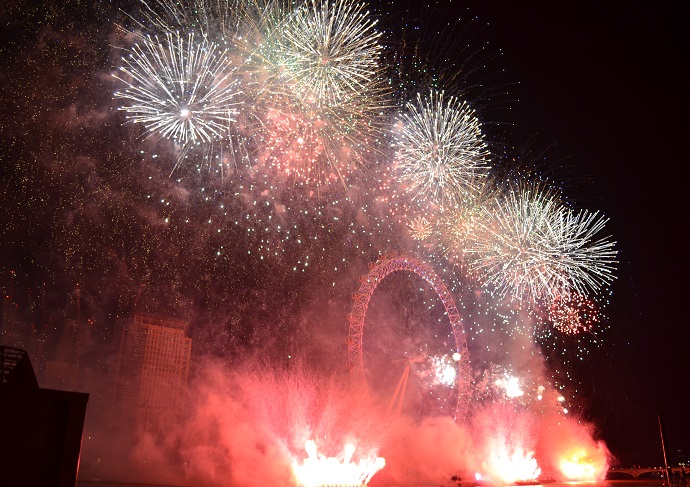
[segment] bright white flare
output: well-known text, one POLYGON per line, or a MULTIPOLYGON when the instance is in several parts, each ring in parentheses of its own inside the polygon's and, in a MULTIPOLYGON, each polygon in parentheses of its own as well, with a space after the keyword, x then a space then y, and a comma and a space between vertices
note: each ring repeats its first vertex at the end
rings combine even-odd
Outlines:
POLYGON ((511 398, 520 397, 524 395, 524 392, 521 387, 518 377, 506 375, 505 379, 497 379, 495 385, 505 390, 506 397, 511 398))
POLYGON ((446 355, 442 356, 435 356, 431 358, 431 362, 435 383, 450 387, 454 386, 457 373, 457 366, 456 361, 446 355))
POLYGON ((444 92, 431 91, 430 96, 423 98, 418 93, 416 103, 407 102, 405 113, 400 115, 398 127, 395 137, 396 160, 400 180, 409 184, 408 191, 413 192, 413 198, 432 202, 440 206, 453 206, 473 197, 476 192, 480 190, 489 169, 487 145, 484 141, 479 121, 467 103, 451 96, 444 102, 444 92))
POLYGON ((140 44, 135 44, 128 55, 122 59, 123 63, 115 77, 126 84, 125 89, 115 92, 115 97, 125 101, 121 109, 126 112, 126 117, 136 123, 142 123, 148 131, 173 140, 182 145, 210 142, 227 134, 237 113, 239 89, 237 80, 233 79, 234 68, 230 62, 226 51, 204 39, 197 41, 191 33, 186 38, 178 34, 168 33, 163 41, 157 37, 145 36, 140 44))
POLYGON ((368 484, 373 475, 385 466, 385 459, 374 455, 369 458, 363 458, 357 463, 351 462, 355 449, 354 445, 350 444, 346 445, 342 458, 328 457, 318 453, 314 440, 308 440, 304 446, 308 456, 300 465, 297 461, 293 463, 293 471, 300 486, 309 487, 332 486, 360 486, 368 484))
POLYGON ((499 445, 502 447, 491 451, 486 462, 490 467, 492 473, 491 478, 505 485, 511 485, 519 481, 526 481, 537 479, 541 473, 541 469, 538 465, 533 451, 527 451, 518 446, 510 448, 505 445, 499 445))
POLYGON ((595 292, 612 281, 616 262, 615 243, 608 237, 598 237, 608 220, 597 213, 592 213, 582 210, 577 212, 563 206, 554 195, 536 185, 526 185, 520 188, 512 188, 490 208, 484 208, 486 216, 480 238, 473 241, 471 267, 482 275, 485 285, 493 287, 501 294, 509 295, 521 301, 555 297, 573 292, 585 294, 589 291, 595 292))

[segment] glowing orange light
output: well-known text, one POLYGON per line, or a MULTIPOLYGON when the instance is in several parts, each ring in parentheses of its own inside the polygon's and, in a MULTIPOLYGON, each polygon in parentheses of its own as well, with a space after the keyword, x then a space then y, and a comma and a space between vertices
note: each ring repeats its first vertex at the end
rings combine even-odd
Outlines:
POLYGON ((572 449, 559 459, 558 466, 562 474, 567 480, 574 481, 597 481, 603 479, 608 468, 606 454, 602 450, 602 446, 598 444, 598 448, 594 451, 589 451, 584 447, 577 447, 572 449))
POLYGON ((308 456, 301 464, 293 462, 293 471, 299 485, 306 487, 315 487, 335 485, 342 486, 360 486, 368 484, 373 475, 385 466, 385 460, 381 457, 372 456, 360 459, 359 463, 353 463, 352 459, 355 449, 354 445, 350 444, 346 445, 343 454, 339 457, 328 457, 318 453, 314 440, 308 440, 304 446, 308 456))

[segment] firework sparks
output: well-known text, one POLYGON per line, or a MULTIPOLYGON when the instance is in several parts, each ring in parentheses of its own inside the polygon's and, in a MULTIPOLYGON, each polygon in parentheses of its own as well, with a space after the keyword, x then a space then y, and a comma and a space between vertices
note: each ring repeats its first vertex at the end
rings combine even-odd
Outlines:
POLYGON ((534 440, 531 436, 534 417, 526 414, 520 414, 506 407, 498 407, 485 417, 482 417, 482 434, 486 435, 485 450, 485 459, 482 463, 481 468, 482 477, 489 477, 493 483, 505 485, 513 485, 518 481, 526 481, 538 478, 541 472, 535 456, 534 440))
POLYGON ((316 444, 313 440, 308 440, 304 446, 308 456, 301 464, 293 463, 293 471, 300 485, 307 487, 334 486, 358 486, 367 485, 373 475, 385 466, 385 460, 381 457, 362 458, 359 463, 353 463, 352 459, 355 449, 354 445, 350 444, 346 445, 342 458, 328 457, 318 454, 316 444))
POLYGON ((483 238, 475 241, 470 265, 482 275, 486 285, 495 287, 500 294, 510 294, 513 298, 526 301, 553 297, 574 291, 584 293, 590 290, 595 292, 612 281, 616 253, 613 242, 607 237, 597 239, 607 220, 599 216, 585 211, 575 212, 562 206, 554 194, 535 185, 526 185, 518 189, 512 188, 503 198, 499 198, 492 209, 484 209, 487 217, 483 238))
POLYGON ((136 123, 142 123, 148 131, 173 140, 183 146, 198 143, 207 143, 221 138, 228 133, 237 113, 237 98, 240 93, 237 81, 233 79, 234 68, 230 63, 226 51, 204 39, 197 41, 191 33, 186 37, 169 33, 162 42, 158 37, 145 36, 142 43, 133 46, 129 55, 123 58, 123 65, 114 76, 127 85, 123 90, 115 92, 114 96, 125 101, 123 109, 128 119, 136 123))
POLYGON ((585 332, 591 330, 596 323, 600 321, 600 314, 598 309, 594 302, 579 294, 571 294, 555 298, 548 310, 548 319, 556 329, 563 333, 574 335, 581 332, 585 332))
POLYGON ((565 208, 561 208, 556 223, 551 229, 557 241, 561 242, 560 250, 561 264, 566 271, 569 278, 565 288, 581 294, 586 294, 588 290, 596 292, 613 281, 615 268, 617 262, 616 257, 615 242, 611 240, 609 236, 599 237, 608 220, 597 212, 590 212, 583 210, 575 211, 565 208))
POLYGON ((458 360, 455 360, 452 356, 450 357, 446 355, 442 356, 435 356, 430 358, 433 373, 433 377, 436 384, 438 384, 449 387, 453 387, 455 385, 455 381, 457 374, 457 367, 456 363, 460 358, 458 353, 458 360))
POLYGON ((432 91, 427 99, 418 94, 416 103, 407 103, 405 112, 400 117, 395 139, 396 159, 400 180, 409 184, 408 190, 413 193, 415 198, 432 202, 442 207, 457 204, 470 197, 481 188, 481 181, 487 173, 489 166, 487 161, 488 151, 482 135, 480 124, 473 111, 466 102, 450 96, 445 102, 443 92, 432 91))
POLYGON ((325 155, 323 140, 319 137, 318 128, 321 124, 318 118, 299 117, 299 115, 278 110, 270 110, 266 117, 267 121, 265 126, 266 140, 264 155, 269 164, 287 175, 295 175, 301 180, 308 184, 312 177, 323 177, 322 171, 318 170, 320 162, 325 155))
POLYGON ((364 4, 347 0, 323 1, 312 0, 303 4, 290 13, 274 16, 275 20, 265 27, 250 62, 257 81, 252 90, 257 112, 262 120, 260 150, 264 154, 263 159, 300 179, 301 183, 321 185, 336 180, 344 182, 353 171, 370 160, 383 133, 387 92, 383 87, 379 64, 381 48, 378 43, 379 35, 374 29, 375 23, 364 9, 364 4), (279 121, 261 114, 282 113, 279 121), (291 157, 295 148, 308 157, 291 157))
POLYGON ((463 199, 462 203, 441 212, 439 218, 439 228, 440 244, 444 255, 449 258, 460 261, 464 261, 466 257, 466 250, 472 246, 474 241, 484 238, 484 227, 487 217, 486 209, 491 207, 498 195, 495 187, 484 183, 480 189, 467 198, 463 199))
POLYGON ((524 391, 520 386, 519 378, 513 376, 509 376, 504 379, 497 379, 495 385, 505 390, 505 394, 508 398, 512 398, 519 397, 524 395, 524 391))
POLYGON ((414 240, 424 240, 428 239, 431 235, 433 230, 433 226, 425 217, 421 216, 417 216, 412 219, 408 224, 410 234, 414 240))
POLYGON ((295 10, 283 27, 275 47, 276 63, 281 69, 281 76, 300 99, 320 107, 336 106, 372 89, 378 77, 381 48, 378 42, 380 35, 375 29, 376 21, 369 17, 364 4, 347 0, 311 0, 295 10))

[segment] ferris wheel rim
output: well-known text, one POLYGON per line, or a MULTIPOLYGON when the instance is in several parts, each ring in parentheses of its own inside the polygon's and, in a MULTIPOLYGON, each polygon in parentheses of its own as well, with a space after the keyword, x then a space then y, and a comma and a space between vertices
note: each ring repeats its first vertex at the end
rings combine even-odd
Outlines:
POLYGON ((366 383, 365 377, 362 341, 365 317, 369 302, 378 284, 390 274, 400 271, 407 271, 416 274, 424 279, 434 290, 442 301, 452 329, 456 351, 460 355, 457 364, 458 398, 454 417, 455 421, 464 421, 469 404, 470 372, 469 355, 467 347, 467 342, 461 316, 458 310, 453 297, 443 281, 430 266, 417 258, 396 256, 382 258, 374 262, 369 263, 369 272, 365 275, 360 276, 360 285, 357 291, 353 295, 353 305, 352 310, 348 317, 349 324, 348 345, 348 364, 352 381, 356 383, 366 383))

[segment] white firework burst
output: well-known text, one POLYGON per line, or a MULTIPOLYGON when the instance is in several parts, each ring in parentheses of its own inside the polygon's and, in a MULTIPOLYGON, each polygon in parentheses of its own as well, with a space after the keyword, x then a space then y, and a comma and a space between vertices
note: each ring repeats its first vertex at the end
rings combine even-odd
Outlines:
POLYGON ((322 186, 338 181, 344 184, 351 174, 371 160, 365 156, 377 151, 385 125, 383 112, 388 100, 378 65, 381 49, 378 44, 379 34, 374 29, 375 21, 370 19, 363 4, 349 0, 308 0, 289 13, 279 8, 273 9, 275 19, 261 26, 261 42, 248 63, 256 83, 251 89, 252 105, 261 121, 260 159, 292 175, 303 184, 322 186), (278 118, 270 115, 281 114, 278 118))
POLYGON ((523 301, 552 298, 572 292, 584 294, 590 291, 595 292, 612 282, 616 261, 615 243, 608 237, 599 237, 607 220, 598 214, 585 211, 574 211, 563 206, 553 193, 533 184, 518 188, 510 188, 506 195, 498 199, 492 207, 484 209, 487 218, 481 233, 482 238, 476 240, 468 251, 471 255, 470 266, 482 276, 484 284, 494 287, 499 293, 523 301))
POLYGON ((467 199, 482 187, 483 181, 489 170, 487 145, 484 141, 480 124, 473 109, 465 102, 453 97, 444 100, 444 93, 431 90, 429 97, 423 97, 418 93, 416 103, 408 102, 404 113, 399 117, 398 128, 395 138, 396 160, 400 180, 408 185, 408 191, 413 193, 413 198, 431 202, 443 207, 456 205, 467 199))
POLYGON ((572 210, 568 208, 559 208, 559 218, 551 228, 555 240, 560 242, 560 254, 559 263, 562 269, 566 271, 567 279, 563 286, 568 292, 574 292, 586 295, 588 291, 596 292, 613 281, 617 262, 616 257, 615 243, 610 236, 600 237, 609 219, 597 212, 591 212, 584 210, 572 210))
POLYGON ((266 56, 279 71, 279 76, 299 100, 320 107, 335 107, 354 98, 361 100, 377 92, 380 82, 380 64, 381 47, 379 43, 380 33, 375 30, 376 20, 370 17, 363 3, 350 0, 308 0, 288 17, 272 43, 267 44, 266 56))
POLYGON ((197 41, 192 33, 185 37, 178 34, 168 33, 162 41, 157 36, 147 36, 132 47, 115 77, 126 84, 125 89, 115 92, 114 96, 124 101, 122 108, 128 119, 135 123, 142 123, 147 131, 175 141, 183 146, 198 143, 204 143, 220 139, 229 132, 231 123, 235 120, 240 92, 237 80, 233 78, 235 69, 230 62, 226 51, 204 39, 197 41))

